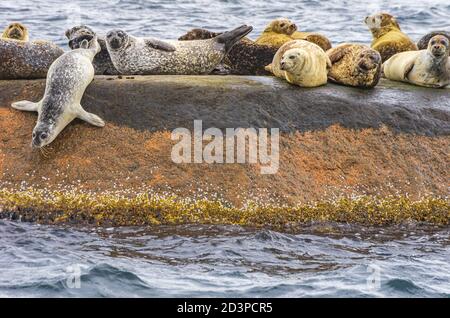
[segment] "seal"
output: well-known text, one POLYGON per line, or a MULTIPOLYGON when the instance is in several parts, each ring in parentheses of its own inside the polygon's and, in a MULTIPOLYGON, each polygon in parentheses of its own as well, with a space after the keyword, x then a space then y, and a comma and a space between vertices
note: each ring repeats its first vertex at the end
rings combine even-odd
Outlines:
POLYGON ((85 40, 91 41, 97 35, 98 40, 101 50, 95 57, 93 63, 95 70, 95 75, 118 75, 119 73, 112 62, 111 58, 107 49, 105 37, 99 35, 95 33, 93 29, 85 25, 80 25, 67 30, 65 34, 69 41, 68 45, 72 50, 80 48, 80 44, 85 40))
POLYGON ((289 83, 304 87, 315 87, 327 84, 327 77, 328 71, 331 66, 331 62, 325 52, 318 45, 302 40, 293 40, 283 45, 277 52, 274 57, 272 64, 268 65, 265 69, 271 72, 277 77, 287 80, 289 83))
MULTIPOLYGON (((244 38, 236 43, 223 60, 224 67, 220 70, 227 69, 229 74, 238 75, 269 75, 270 73, 265 70, 265 66, 271 63, 275 54, 278 49, 273 46, 263 45, 257 44, 253 41, 247 38, 244 38)), ((180 41, 201 40, 215 38, 223 33, 217 33, 204 29, 193 29, 179 38, 180 41)))
POLYGON ((279 18, 270 22, 266 27, 262 34, 256 39, 255 44, 274 46, 280 48, 284 44, 288 42, 293 40, 292 36, 297 30, 297 26, 290 20, 286 18, 279 18))
POLYGON ((28 79, 45 78, 50 67, 54 61, 62 55, 64 51, 53 43, 45 41, 37 41, 29 42, 6 39, 0 39, 0 79, 10 80, 11 79, 28 79))
POLYGON ((437 35, 441 35, 447 37, 450 41, 450 32, 444 31, 432 31, 421 38, 417 44, 419 50, 423 50, 428 48, 429 40, 430 42, 431 38, 437 35))
POLYGON ((387 61, 389 58, 398 53, 408 51, 414 51, 418 50, 416 45, 406 34, 402 32, 396 18, 389 14, 385 13, 378 13, 365 18, 365 23, 369 28, 373 36, 371 47, 380 53, 383 62, 387 61))
POLYGON ((325 36, 318 33, 312 32, 305 32, 295 31, 291 36, 292 39, 299 40, 305 40, 307 41, 315 44, 322 48, 325 52, 333 47, 330 40, 325 36))
POLYGON ((209 74, 220 64, 226 55, 238 41, 252 31, 252 27, 244 25, 234 30, 224 33, 214 38, 207 40, 181 41, 164 41, 154 38, 139 38, 132 36, 121 30, 116 30, 108 32, 106 40, 109 53, 116 68, 121 74, 128 75, 147 75, 156 74, 179 75, 188 75, 209 74))
POLYGON ((81 48, 66 53, 57 59, 52 65, 48 73, 44 97, 38 102, 22 101, 13 103, 12 107, 19 110, 26 111, 38 111, 38 121, 33 131, 32 140, 32 148, 41 148, 51 143, 66 126, 77 117, 95 126, 102 127, 105 125, 104 121, 96 115, 86 112, 81 105, 80 102, 85 90, 94 78, 94 68, 92 64, 94 57, 100 50, 100 46, 95 37, 90 43, 86 40, 81 43, 81 48))
POLYGON ((28 42, 29 40, 29 33, 27 27, 20 23, 16 22, 14 22, 7 26, 4 31, 1 37, 1 38, 5 39, 9 39, 28 42))
POLYGON ((450 46, 450 42, 448 38, 442 35, 438 35, 431 38, 429 42, 427 50, 414 51, 398 53, 385 62, 383 68, 384 74, 388 79, 406 82, 421 86, 437 88, 442 88, 450 84, 450 59, 449 54, 450 46))
POLYGON ((365 88, 371 88, 377 85, 381 76, 382 63, 380 54, 376 51, 365 45, 345 43, 331 49, 326 52, 332 64, 332 66, 328 74, 328 79, 333 82, 344 85, 365 88))

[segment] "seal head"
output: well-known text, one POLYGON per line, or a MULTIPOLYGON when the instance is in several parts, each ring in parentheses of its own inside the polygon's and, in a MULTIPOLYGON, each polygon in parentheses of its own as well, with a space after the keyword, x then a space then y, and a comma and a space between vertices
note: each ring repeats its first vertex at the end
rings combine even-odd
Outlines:
POLYGON ((273 20, 266 28, 263 32, 272 32, 280 34, 284 34, 289 36, 293 34, 293 33, 297 31, 297 27, 295 23, 290 20, 286 18, 280 18, 273 20))
POLYGON ((15 22, 6 27, 2 35, 2 38, 28 42, 29 40, 29 35, 28 30, 23 24, 15 22))
POLYGON ((130 39, 128 34, 121 30, 113 30, 109 32, 108 32, 106 36, 106 40, 109 44, 109 48, 113 50, 118 50, 128 45, 130 39))
POLYGON ((356 57, 357 61, 356 65, 358 69, 358 71, 363 72, 368 72, 378 67, 380 67, 381 63, 381 57, 376 51, 372 50, 368 49, 370 50, 364 50, 356 57))
POLYGON ((428 51, 434 56, 439 59, 439 58, 446 57, 449 55, 449 50, 450 42, 448 38, 442 35, 437 35, 433 37, 432 37, 428 45, 428 51))

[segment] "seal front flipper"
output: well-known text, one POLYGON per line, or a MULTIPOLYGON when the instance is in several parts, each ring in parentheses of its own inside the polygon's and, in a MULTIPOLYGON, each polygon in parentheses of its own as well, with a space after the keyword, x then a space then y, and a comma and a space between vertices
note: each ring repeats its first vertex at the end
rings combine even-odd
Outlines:
POLYGON ((80 108, 77 114, 77 117, 82 120, 87 122, 92 125, 99 127, 103 127, 105 126, 105 122, 98 116, 94 114, 87 112, 80 106, 80 108))
POLYGON ((410 63, 406 65, 405 70, 403 76, 404 80, 408 81, 409 79, 408 77, 411 72, 413 69, 415 64, 413 60, 411 63, 410 61, 410 63))
POLYGON ((145 38, 144 41, 146 45, 154 49, 170 52, 172 52, 176 51, 176 47, 171 44, 168 43, 157 39, 151 38, 145 38))
POLYGON ((36 103, 29 101, 18 101, 20 102, 16 102, 11 105, 14 108, 18 110, 25 111, 38 111, 38 108, 40 103, 36 103))

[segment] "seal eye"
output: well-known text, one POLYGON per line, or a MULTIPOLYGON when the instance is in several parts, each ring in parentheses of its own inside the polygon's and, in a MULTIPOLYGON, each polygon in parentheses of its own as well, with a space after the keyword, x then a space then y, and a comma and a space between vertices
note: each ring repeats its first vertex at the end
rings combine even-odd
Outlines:
POLYGON ((33 132, 32 137, 33 138, 37 137, 36 136, 36 133, 33 132))
POLYGON ((40 138, 42 140, 44 140, 49 136, 45 133, 41 133, 40 138))
POLYGON ((285 23, 281 23, 280 26, 282 29, 285 25, 285 23))
POLYGON ((295 60, 295 56, 290 56, 289 59, 293 60, 294 58, 295 60))
POLYGON ((440 43, 443 45, 446 45, 446 41, 442 40, 440 43))

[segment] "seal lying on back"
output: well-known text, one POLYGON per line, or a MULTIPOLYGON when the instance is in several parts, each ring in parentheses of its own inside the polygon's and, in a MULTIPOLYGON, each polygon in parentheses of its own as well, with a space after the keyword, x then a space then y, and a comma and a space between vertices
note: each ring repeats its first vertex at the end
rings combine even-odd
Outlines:
POLYGON ((0 39, 0 79, 26 79, 45 78, 50 67, 53 62, 65 52, 53 43, 44 41, 37 41, 29 42, 7 39, 0 39))
POLYGON ((279 18, 270 22, 266 27, 262 34, 257 38, 256 43, 262 45, 267 45, 274 46, 278 48, 284 44, 290 41, 295 40, 304 40, 315 44, 322 48, 325 51, 331 48, 331 43, 326 37, 322 35, 317 33, 307 32, 299 32, 296 24, 290 20, 286 18, 279 18))
POLYGON ((450 84, 450 59, 449 55, 450 47, 450 41, 445 36, 437 35, 432 38, 429 42, 427 50, 404 52, 395 55, 385 62, 383 66, 384 75, 389 79, 398 81, 402 81, 426 87, 442 88, 450 84))
MULTIPOLYGON (((244 38, 236 43, 227 55, 223 61, 225 69, 230 71, 228 73, 236 75, 267 75, 271 74, 265 70, 264 67, 272 62, 274 56, 278 49, 273 46, 263 45, 257 44, 248 38, 244 38)), ((222 34, 209 31, 205 29, 194 29, 177 39, 181 41, 196 40, 201 40, 214 38, 222 34)))
POLYGON ((444 31, 432 31, 421 38, 417 44, 419 50, 423 50, 428 48, 429 40, 430 42, 431 38, 437 35, 441 35, 447 37, 450 41, 450 32, 444 31))
POLYGON ((185 41, 164 41, 153 38, 139 38, 132 36, 121 30, 109 31, 106 38, 108 48, 112 61, 116 68, 121 74, 128 75, 140 75, 161 74, 184 75, 208 74, 216 68, 222 61, 226 55, 238 41, 252 31, 252 27, 244 25, 232 31, 226 32, 212 39, 207 40, 185 41))
POLYGON ((105 124, 102 119, 95 115, 87 112, 82 107, 80 102, 85 90, 94 78, 94 69, 92 62, 95 55, 100 51, 100 47, 95 37, 90 43, 86 40, 82 42, 81 48, 66 53, 56 60, 49 69, 47 80, 45 93, 43 99, 36 103, 28 101, 22 101, 11 104, 13 108, 24 111, 38 111, 38 121, 33 131, 32 140, 32 148, 40 148, 50 144, 69 123, 76 118, 86 121, 91 124, 102 128, 105 124))
POLYGON ((29 35, 28 30, 23 24, 15 22, 6 27, 1 37, 5 39, 11 39, 15 40, 28 42, 29 40, 29 35))
POLYGON ((331 66, 331 62, 326 54, 318 45, 302 40, 293 40, 283 45, 275 55, 272 63, 265 68, 277 77, 287 80, 289 83, 304 87, 315 87, 327 84, 327 77, 328 71, 331 66))
POLYGON ((382 66, 380 54, 376 51, 365 45, 355 44, 342 44, 327 51, 327 54, 331 61, 332 65, 327 77, 332 81, 343 85, 366 88, 371 88, 377 85, 381 76, 381 70, 382 66))
MULTIPOLYGON (((105 38, 97 35, 98 40, 101 50, 95 57, 93 63, 95 70, 95 75, 118 75, 119 73, 116 69, 111 60, 109 53, 107 49, 105 38)), ((69 46, 72 50, 79 48, 82 41, 85 40, 91 41, 97 34, 89 27, 84 25, 80 25, 67 30, 65 34, 69 41, 69 46)))
POLYGON ((372 33, 373 37, 373 41, 371 47, 380 53, 383 62, 387 61, 389 58, 398 53, 408 51, 415 51, 418 49, 416 45, 406 34, 402 32, 398 23, 392 15, 385 13, 379 13, 365 18, 365 22, 372 33))
POLYGON ((266 27, 261 35, 256 39, 255 43, 262 45, 270 45, 279 48, 284 44, 288 42, 293 40, 292 36, 297 30, 297 26, 290 20, 286 18, 279 18, 270 22, 266 27))

